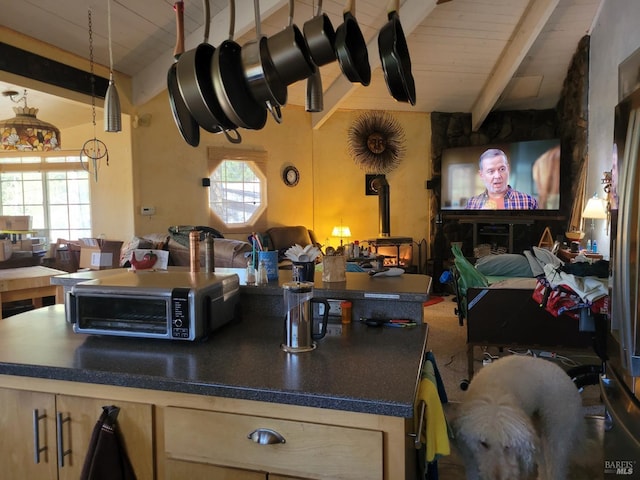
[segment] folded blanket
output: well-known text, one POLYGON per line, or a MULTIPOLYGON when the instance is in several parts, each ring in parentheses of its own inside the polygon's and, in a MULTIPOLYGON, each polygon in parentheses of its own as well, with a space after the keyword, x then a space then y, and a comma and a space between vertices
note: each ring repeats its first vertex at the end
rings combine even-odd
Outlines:
POLYGON ((599 299, 608 295, 608 290, 607 281, 599 279, 595 277, 581 277, 561 271, 555 265, 547 264, 544 268, 546 278, 552 288, 556 288, 560 285, 564 285, 568 286, 580 297, 583 302, 592 303, 599 299))

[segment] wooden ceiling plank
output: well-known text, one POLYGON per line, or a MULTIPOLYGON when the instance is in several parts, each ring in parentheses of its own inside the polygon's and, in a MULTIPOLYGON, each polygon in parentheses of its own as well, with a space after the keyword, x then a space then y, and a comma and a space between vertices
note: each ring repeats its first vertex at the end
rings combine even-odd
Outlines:
POLYGON ((511 40, 501 56, 486 84, 472 108, 472 130, 476 131, 483 123, 521 63, 523 59, 544 27, 546 23, 558 4, 560 0, 530 0, 529 4, 521 21, 515 31, 511 40))
MULTIPOLYGON (((321 127, 339 107, 341 103, 357 89, 361 87, 360 84, 352 84, 345 76, 340 73, 336 79, 324 93, 324 108, 322 112, 311 113, 311 125, 313 129, 317 129, 321 127)), ((402 27, 405 37, 409 37, 411 34, 419 25, 433 10, 436 6, 435 0, 407 0, 400 8, 399 14, 402 27)), ((379 67, 381 63, 378 50, 378 39, 376 35, 367 45, 370 66, 372 71, 379 67)), ((381 21, 380 24, 383 25, 387 22, 381 21)), ((386 11, 384 16, 386 19, 386 11)))
MULTIPOLYGON (((166 89, 166 75, 173 58, 173 46, 162 55, 159 55, 153 62, 132 78, 132 105, 142 105, 166 89)), ((218 45, 224 40, 228 38, 229 24, 229 16, 228 7, 211 19, 209 43, 213 45, 218 45)), ((236 9, 236 24, 235 31, 237 37, 243 35, 255 26, 253 10, 236 9)), ((261 17, 266 18, 278 10, 288 5, 288 0, 261 0, 260 5, 261 17)), ((204 33, 204 25, 185 38, 185 45, 196 46, 203 41, 204 33)))

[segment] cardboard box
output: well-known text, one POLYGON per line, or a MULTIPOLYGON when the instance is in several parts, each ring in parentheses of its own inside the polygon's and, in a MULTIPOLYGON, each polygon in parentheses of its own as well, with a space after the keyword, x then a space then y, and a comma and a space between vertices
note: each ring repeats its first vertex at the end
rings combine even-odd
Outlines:
POLYGON ((76 272, 79 266, 80 248, 81 250, 80 242, 63 239, 58 238, 55 243, 51 243, 49 250, 49 252, 42 262, 44 266, 72 273, 76 272))
POLYGON ((0 230, 19 231, 31 231, 32 218, 31 216, 0 216, 0 230))
POLYGON ((10 239, 4 239, 0 240, 0 261, 5 261, 10 259, 13 252, 12 244, 10 239))
POLYGON ((29 238, 27 239, 16 240, 14 244, 12 241, 12 247, 14 251, 32 251, 33 249, 33 239, 29 238))
POLYGON ((79 268, 88 268, 94 270, 98 270, 114 268, 119 268, 120 256, 120 251, 123 243, 122 241, 104 240, 92 238, 82 238, 81 241, 79 268))

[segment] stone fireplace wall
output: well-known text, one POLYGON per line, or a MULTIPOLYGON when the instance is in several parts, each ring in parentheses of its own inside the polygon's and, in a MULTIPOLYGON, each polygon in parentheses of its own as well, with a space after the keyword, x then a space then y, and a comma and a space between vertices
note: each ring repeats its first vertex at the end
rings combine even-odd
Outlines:
POLYGON ((477 131, 471 131, 471 113, 451 113, 435 112, 431 113, 432 143, 432 193, 434 200, 431 215, 431 256, 436 259, 444 253, 448 257, 448 245, 435 238, 439 230, 439 180, 441 172, 441 158, 443 150, 448 148, 485 145, 495 142, 508 142, 560 138, 562 151, 561 176, 571 180, 563 182, 560 216, 550 221, 538 221, 539 228, 533 228, 530 235, 534 238, 550 225, 554 237, 560 235, 576 222, 575 215, 583 206, 585 175, 588 157, 587 144, 589 73, 589 35, 581 39, 568 71, 561 97, 555 109, 516 111, 492 111, 477 131))

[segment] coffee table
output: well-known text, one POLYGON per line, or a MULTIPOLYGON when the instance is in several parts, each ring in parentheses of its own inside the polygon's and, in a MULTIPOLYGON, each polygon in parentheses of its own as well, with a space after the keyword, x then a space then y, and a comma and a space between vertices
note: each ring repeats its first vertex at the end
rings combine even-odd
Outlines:
POLYGON ((63 286, 51 284, 51 278, 57 275, 65 274, 66 272, 42 266, 27 267, 7 269, 0 270, 0 319, 2 318, 1 308, 4 303, 17 301, 31 299, 35 307, 42 307, 42 297, 55 296, 56 303, 64 303, 63 286))

